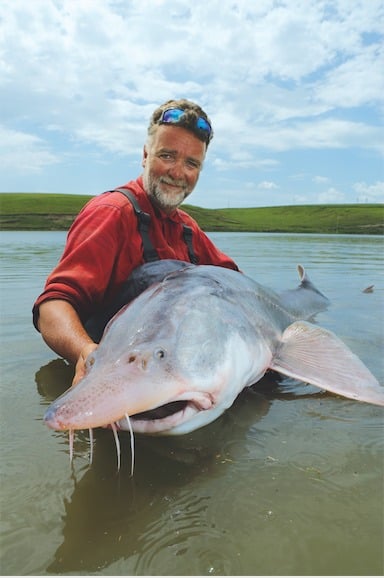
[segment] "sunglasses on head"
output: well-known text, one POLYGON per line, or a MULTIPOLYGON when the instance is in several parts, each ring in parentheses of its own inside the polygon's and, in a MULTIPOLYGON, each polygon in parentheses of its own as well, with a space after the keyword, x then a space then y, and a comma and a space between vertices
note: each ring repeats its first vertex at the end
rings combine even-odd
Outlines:
MULTIPOLYGON (((182 109, 176 108, 170 108, 163 111, 159 120, 159 124, 175 124, 179 123, 183 116, 185 115, 186 111, 182 109)), ((207 120, 200 116, 197 119, 195 123, 196 128, 200 130, 205 133, 207 138, 208 143, 210 139, 212 134, 212 128, 210 124, 207 120)))

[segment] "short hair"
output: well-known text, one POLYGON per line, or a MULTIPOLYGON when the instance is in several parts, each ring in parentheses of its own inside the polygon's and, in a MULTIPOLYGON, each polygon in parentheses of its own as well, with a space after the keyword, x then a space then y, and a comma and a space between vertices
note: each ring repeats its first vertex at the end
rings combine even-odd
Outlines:
POLYGON ((155 134, 162 114, 166 109, 176 108, 184 110, 186 112, 174 126, 180 126, 188 130, 208 146, 213 136, 213 128, 208 136, 206 132, 205 132, 198 128, 197 123, 198 118, 201 117, 205 119, 209 124, 212 127, 210 119, 202 108, 195 103, 186 99, 181 99, 177 100, 170 100, 159 106, 152 114, 148 128, 148 136, 151 137, 155 134))

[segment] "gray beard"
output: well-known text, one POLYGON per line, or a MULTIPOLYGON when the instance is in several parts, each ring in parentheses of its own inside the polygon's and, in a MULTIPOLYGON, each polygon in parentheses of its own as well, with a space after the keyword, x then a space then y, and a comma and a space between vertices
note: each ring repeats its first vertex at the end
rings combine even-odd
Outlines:
POLYGON ((144 187, 149 197, 156 206, 168 213, 176 209, 191 192, 185 187, 179 194, 164 192, 161 180, 151 181, 144 174, 143 179, 144 187))

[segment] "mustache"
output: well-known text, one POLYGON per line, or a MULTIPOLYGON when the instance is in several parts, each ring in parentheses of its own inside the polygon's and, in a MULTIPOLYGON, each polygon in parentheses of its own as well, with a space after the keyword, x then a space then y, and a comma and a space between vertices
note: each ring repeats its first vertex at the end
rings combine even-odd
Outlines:
POLYGON ((170 177, 162 177, 158 180, 162 183, 167 185, 171 185, 183 188, 183 189, 187 188, 187 183, 182 179, 174 179, 170 177))

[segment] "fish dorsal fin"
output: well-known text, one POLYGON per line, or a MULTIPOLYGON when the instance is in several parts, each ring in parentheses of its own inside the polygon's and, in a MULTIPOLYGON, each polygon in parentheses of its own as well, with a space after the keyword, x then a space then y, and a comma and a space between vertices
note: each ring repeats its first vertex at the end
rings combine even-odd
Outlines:
POLYGON ((280 300, 283 307, 289 314, 298 319, 308 319, 312 317, 316 314, 327 309, 330 303, 329 299, 314 286, 305 270, 300 264, 297 268, 300 280, 300 284, 297 288, 281 292, 279 295, 280 300))
POLYGON ((322 389, 353 399, 384 406, 384 389, 363 363, 336 335, 329 331, 304 321, 297 321, 288 326, 283 334, 281 344, 271 364, 271 368, 283 374, 317 386, 322 389))

